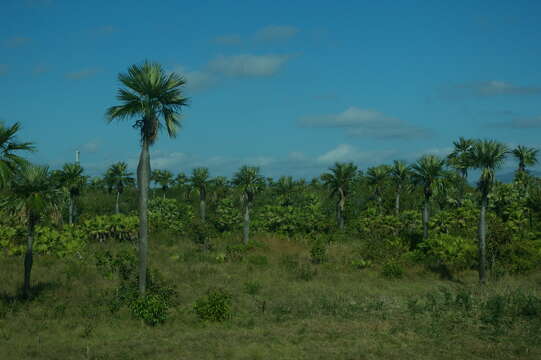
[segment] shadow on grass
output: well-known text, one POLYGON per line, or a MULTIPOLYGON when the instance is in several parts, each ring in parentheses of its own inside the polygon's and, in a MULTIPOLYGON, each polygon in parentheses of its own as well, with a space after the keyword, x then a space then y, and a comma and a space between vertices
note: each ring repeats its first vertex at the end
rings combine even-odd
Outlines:
POLYGON ((14 295, 6 292, 0 292, 0 305, 12 306, 18 303, 30 302, 35 300, 45 293, 52 291, 59 288, 60 284, 54 281, 52 282, 39 282, 30 288, 30 293, 28 297, 24 295, 22 287, 18 288, 14 295))

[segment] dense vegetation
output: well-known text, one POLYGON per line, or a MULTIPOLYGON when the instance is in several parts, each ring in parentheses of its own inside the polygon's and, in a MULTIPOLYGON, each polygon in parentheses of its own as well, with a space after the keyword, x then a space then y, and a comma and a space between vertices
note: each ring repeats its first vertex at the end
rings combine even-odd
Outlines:
POLYGON ((154 356, 161 358, 350 358, 541 358, 541 224, 541 180, 527 172, 537 161, 537 150, 522 146, 511 149, 496 141, 460 139, 454 143, 455 150, 445 158, 427 154, 411 165, 401 161, 363 169, 352 163, 337 163, 326 173, 312 179, 265 178, 257 167, 244 166, 230 179, 212 176, 207 168, 195 168, 190 175, 150 168, 150 147, 163 127, 174 137, 181 109, 187 102, 180 91, 184 80, 176 74, 165 75, 159 65, 146 63, 120 75, 119 105, 107 110, 109 120, 136 118, 134 126, 141 132, 141 155, 136 182, 124 161, 115 162, 101 177, 88 178, 80 164, 67 164, 57 171, 27 163, 23 153, 36 150, 31 143, 17 141, 18 124, 0 126, 0 178, 2 207, 0 211, 0 259, 2 266, 0 294, 0 347, 9 358, 58 358, 133 359, 154 356), (508 185, 496 181, 496 173, 508 156, 518 160, 515 180, 508 185), (467 179, 471 169, 480 170, 474 186, 467 179))

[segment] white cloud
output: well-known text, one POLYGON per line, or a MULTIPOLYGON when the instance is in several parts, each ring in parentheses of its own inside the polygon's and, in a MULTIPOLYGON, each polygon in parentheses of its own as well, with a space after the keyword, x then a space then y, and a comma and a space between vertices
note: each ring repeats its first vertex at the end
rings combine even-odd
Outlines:
POLYGON ((101 147, 102 141, 103 140, 98 139, 94 139, 87 142, 80 146, 80 148, 81 152, 86 153, 95 153, 99 151, 101 147))
POLYGON ((218 81, 217 77, 212 73, 208 71, 190 70, 183 66, 180 65, 175 67, 173 71, 177 72, 185 78, 186 82, 186 88, 193 91, 200 91, 206 89, 215 85, 218 81))
POLYGON ((254 37, 256 41, 281 41, 286 40, 296 35, 299 31, 296 27, 288 25, 270 25, 272 26, 267 26, 257 31, 254 37))
POLYGON ((241 54, 242 55, 224 56, 220 56, 213 60, 209 64, 209 68, 211 71, 233 77, 245 77, 268 76, 275 74, 285 63, 289 59, 289 55, 263 55, 241 54))
POLYGON ((308 127, 337 128, 346 128, 349 135, 382 139, 409 139, 427 136, 428 132, 427 130, 414 126, 402 120, 392 117, 387 116, 380 112, 369 109, 364 109, 353 106, 338 114, 310 116, 301 118, 299 122, 301 126, 308 127))
POLYGON ((475 95, 484 96, 509 95, 522 95, 541 94, 541 87, 537 87, 516 85, 511 83, 498 80, 492 80, 488 81, 476 83, 464 84, 457 86, 458 89, 466 89, 471 92, 475 95))

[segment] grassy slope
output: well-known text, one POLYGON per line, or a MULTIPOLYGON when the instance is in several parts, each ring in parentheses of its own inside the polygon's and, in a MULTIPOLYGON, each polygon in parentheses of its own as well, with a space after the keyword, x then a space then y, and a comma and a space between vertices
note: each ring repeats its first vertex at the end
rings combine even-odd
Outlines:
MULTIPOLYGON (((217 251, 202 254, 189 242, 163 237, 153 243, 151 261, 166 279, 174 283, 178 293, 177 305, 170 309, 166 324, 152 328, 133 318, 126 309, 112 315, 108 310, 104 291, 114 287, 116 280, 104 279, 97 271, 93 254, 96 248, 90 248, 84 260, 60 259, 43 256, 36 258, 33 279, 37 295, 30 303, 11 302, 22 277, 22 259, 0 255, 0 292, 0 352, 3 359, 359 359, 541 359, 541 321, 539 314, 529 318, 505 319, 495 325, 480 320, 481 310, 475 306, 469 314, 445 302, 445 292, 470 291, 477 303, 495 294, 505 294, 517 287, 541 297, 541 275, 536 273, 526 277, 504 278, 479 290, 474 273, 464 274, 461 283, 444 281, 420 268, 410 268, 402 280, 387 280, 380 275, 379 269, 357 270, 347 264, 355 252, 353 244, 333 245, 330 249, 330 262, 317 266, 309 264, 309 249, 300 242, 262 236, 257 240, 267 246, 253 251, 241 262, 220 263, 215 258, 225 244, 219 242, 217 251), (231 321, 217 324, 200 322, 192 311, 193 303, 211 287, 223 287, 234 295, 234 315, 231 321), (246 282, 261 284, 257 294, 248 294, 246 282), (428 306, 427 293, 436 294, 433 306, 428 306), (266 256, 269 264, 263 264, 258 255, 266 256), (424 311, 415 305, 416 298, 424 307, 424 311)), ((110 244, 112 251, 130 244, 110 244)))

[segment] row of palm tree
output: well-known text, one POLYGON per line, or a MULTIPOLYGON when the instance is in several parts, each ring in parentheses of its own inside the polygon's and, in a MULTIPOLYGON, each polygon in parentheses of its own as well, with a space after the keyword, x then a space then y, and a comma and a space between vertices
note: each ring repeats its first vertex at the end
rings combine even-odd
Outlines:
MULTIPOLYGON (((149 185, 152 178, 166 192, 172 180, 172 174, 168 172, 150 172, 150 148, 157 140, 161 129, 165 129, 170 137, 175 137, 180 124, 182 110, 187 106, 189 101, 182 91, 186 80, 177 73, 166 73, 159 64, 146 61, 141 65, 131 65, 126 73, 119 73, 118 79, 122 85, 117 94, 120 104, 107 109, 106 117, 109 122, 116 120, 133 120, 132 126, 139 131, 140 153, 136 174, 137 178, 139 222, 139 294, 145 295, 148 263, 148 209, 149 185)), ((445 160, 432 155, 424 156, 411 166, 397 161, 391 166, 385 165, 368 169, 367 178, 374 191, 378 203, 381 208, 383 184, 390 175, 395 189, 395 213, 400 213, 400 196, 408 184, 408 176, 423 189, 424 196, 423 213, 423 234, 428 237, 429 204, 435 187, 444 177, 447 165, 457 171, 465 183, 469 168, 481 169, 481 175, 478 185, 481 195, 481 213, 479 225, 480 279, 484 283, 486 222, 484 218, 488 201, 488 194, 494 181, 494 171, 501 166, 508 151, 505 145, 490 140, 476 141, 461 138, 455 144, 455 151, 445 160)), ((0 127, 0 187, 10 186, 10 193, 20 200, 20 211, 26 215, 28 226, 28 249, 25 258, 25 292, 27 294, 32 263, 32 243, 34 227, 44 209, 54 203, 53 199, 58 191, 51 179, 55 178, 68 194, 68 222, 73 223, 75 197, 77 197, 85 180, 79 164, 68 164, 59 172, 51 174, 47 168, 30 165, 15 153, 19 151, 34 151, 33 144, 16 142, 13 138, 21 125, 16 124, 10 127, 0 127)), ((337 222, 340 229, 344 228, 345 205, 353 183, 360 173, 353 163, 337 164, 320 178, 337 199, 336 206, 337 222)), ((266 180, 259 174, 259 168, 244 166, 234 175, 232 183, 241 189, 241 199, 244 209, 243 239, 246 244, 249 238, 250 211, 256 194, 263 189, 266 180)), ((112 166, 106 173, 105 181, 110 190, 117 193, 116 212, 120 212, 118 204, 120 195, 133 181, 125 163, 120 162, 112 166)), ((208 170, 204 168, 196 168, 190 179, 180 174, 175 180, 179 183, 189 183, 198 190, 200 200, 200 215, 203 222, 206 217, 207 188, 209 183, 208 170)), ((526 172, 526 167, 537 163, 537 150, 519 146, 511 152, 519 161, 518 175, 526 172)), ((279 187, 285 191, 292 188, 292 179, 284 178, 279 181, 279 187)), ((221 179, 223 186, 227 179, 221 179)))

